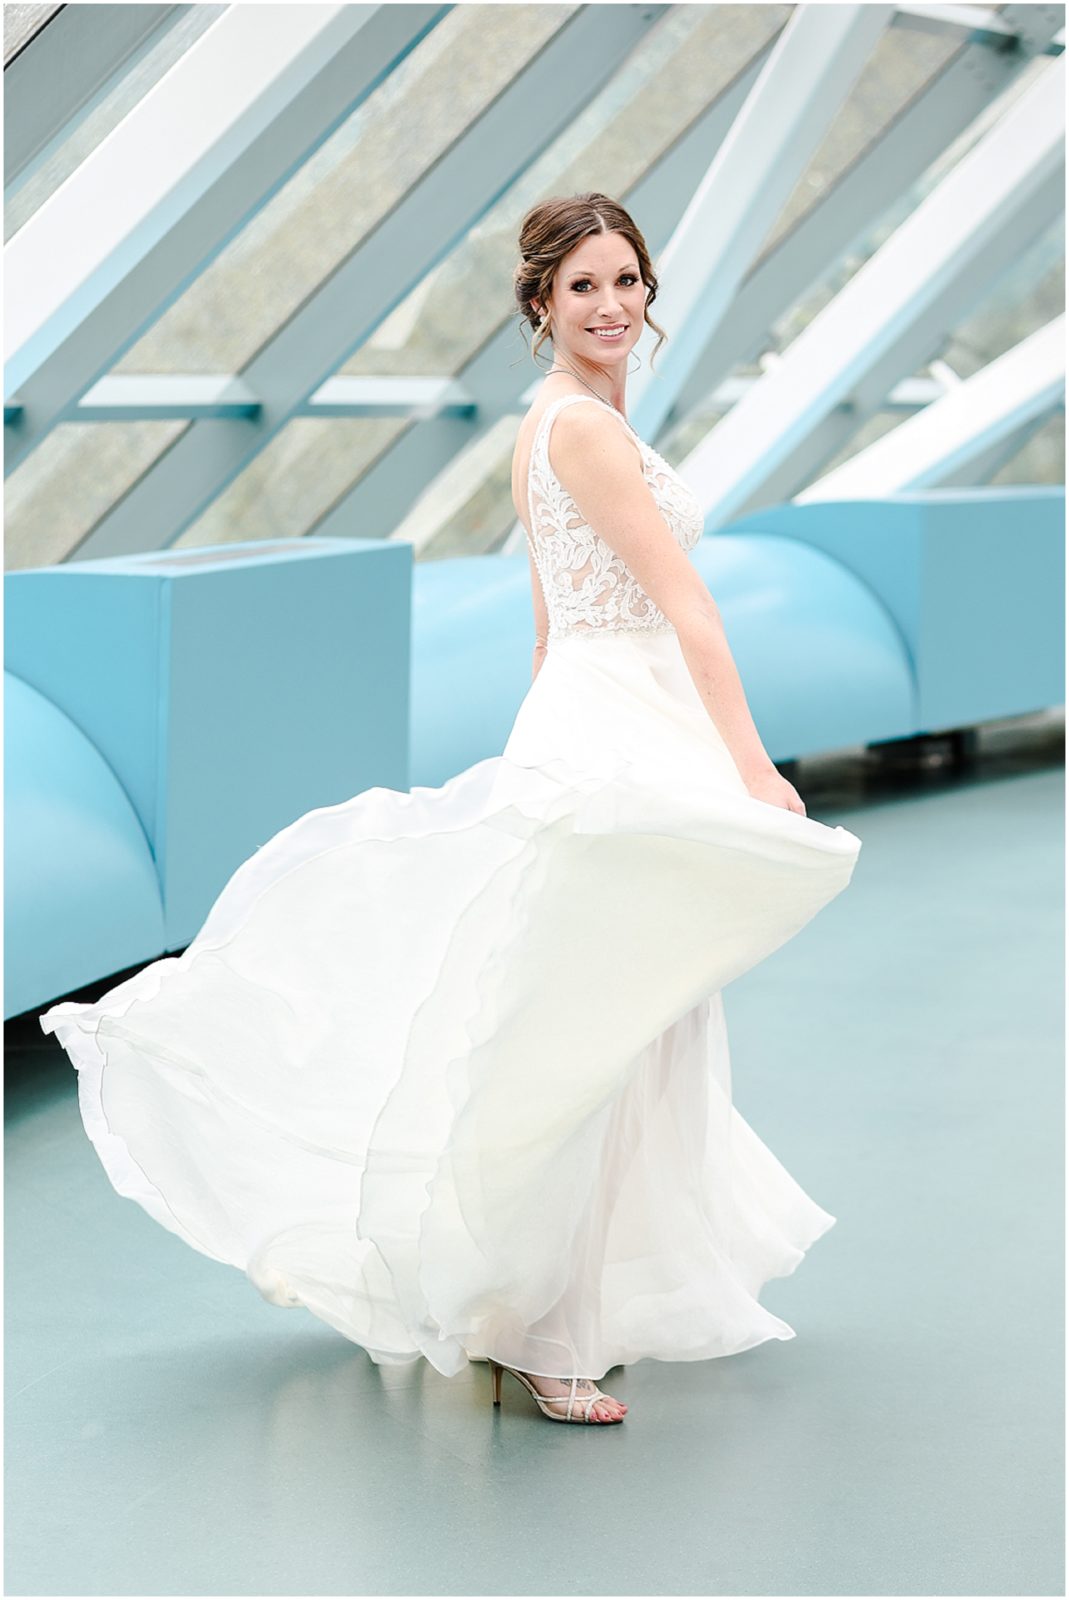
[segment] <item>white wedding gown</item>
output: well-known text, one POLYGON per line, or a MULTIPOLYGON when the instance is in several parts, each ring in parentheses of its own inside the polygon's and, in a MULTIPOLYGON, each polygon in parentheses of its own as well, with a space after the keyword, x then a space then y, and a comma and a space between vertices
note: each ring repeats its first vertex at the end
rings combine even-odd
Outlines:
MULTIPOLYGON (((579 514, 549 467, 548 431, 560 407, 589 397, 569 394, 547 407, 535 433, 529 474, 531 527, 550 620, 547 656, 521 705, 505 749, 435 788, 373 789, 297 818, 237 868, 184 953, 154 961, 93 1004, 57 1003, 40 1018, 77 1067, 81 1116, 112 1185, 198 1251, 241 1269, 271 1304, 306 1308, 384 1364, 425 1358, 446 1376, 485 1354, 538 1375, 601 1377, 616 1363, 700 1360, 795 1334, 756 1300, 764 1282, 789 1273, 836 1219, 808 1197, 733 1107, 721 988, 789 939, 849 882, 861 844, 856 835, 750 797, 689 676, 674 629, 579 514)), ((675 538, 689 550, 702 532, 701 512, 685 483, 622 419, 642 452, 645 477, 675 538)))

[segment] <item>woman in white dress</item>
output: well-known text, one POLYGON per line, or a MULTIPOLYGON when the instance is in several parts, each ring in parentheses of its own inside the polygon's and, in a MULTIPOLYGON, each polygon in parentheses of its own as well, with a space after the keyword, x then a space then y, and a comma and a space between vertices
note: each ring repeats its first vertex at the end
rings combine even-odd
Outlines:
POLYGON ((426 1359, 447 1376, 486 1358, 496 1405, 503 1371, 511 1371, 555 1421, 618 1423, 628 1407, 596 1386, 611 1367, 644 1359, 704 1360, 795 1333, 756 1299, 767 1279, 788 1274, 836 1219, 809 1198, 733 1108, 721 989, 788 939, 849 882, 861 843, 850 831, 817 823, 769 759, 750 716, 715 603, 687 556, 703 529, 692 491, 626 423, 626 365, 657 287, 644 241, 627 212, 603 195, 583 195, 537 205, 523 221, 515 289, 524 317, 553 344, 552 366, 517 439, 512 493, 528 535, 536 636, 532 680, 504 749, 436 788, 374 789, 297 818, 236 870, 183 954, 155 961, 90 1005, 62 1002, 41 1016, 77 1067, 81 1116, 113 1186, 196 1249, 242 1270, 272 1305, 306 1308, 386 1364, 426 1359))

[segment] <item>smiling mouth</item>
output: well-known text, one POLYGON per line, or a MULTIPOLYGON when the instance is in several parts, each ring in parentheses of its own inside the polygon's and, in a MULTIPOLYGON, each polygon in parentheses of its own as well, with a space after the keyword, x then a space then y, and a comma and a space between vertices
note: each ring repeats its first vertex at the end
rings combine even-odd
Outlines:
POLYGON ((628 325, 623 324, 612 327, 603 327, 596 326, 587 330, 599 338, 612 338, 621 337, 627 330, 628 325))

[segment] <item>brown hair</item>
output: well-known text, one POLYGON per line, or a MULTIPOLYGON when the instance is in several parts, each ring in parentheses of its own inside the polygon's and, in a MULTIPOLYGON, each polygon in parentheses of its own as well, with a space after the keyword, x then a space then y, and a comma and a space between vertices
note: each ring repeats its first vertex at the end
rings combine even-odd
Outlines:
POLYGON ((523 218, 518 239, 521 259, 514 272, 513 283, 517 305, 535 335, 530 353, 533 360, 549 333, 548 321, 543 327, 541 314, 531 304, 536 299, 544 306, 548 304, 554 277, 561 262, 585 237, 610 232, 622 234, 635 250, 641 277, 648 290, 643 319, 659 336, 650 359, 650 364, 668 336, 649 314, 649 307, 657 294, 658 282, 643 236, 628 212, 614 200, 596 191, 565 197, 555 197, 536 204, 523 218))

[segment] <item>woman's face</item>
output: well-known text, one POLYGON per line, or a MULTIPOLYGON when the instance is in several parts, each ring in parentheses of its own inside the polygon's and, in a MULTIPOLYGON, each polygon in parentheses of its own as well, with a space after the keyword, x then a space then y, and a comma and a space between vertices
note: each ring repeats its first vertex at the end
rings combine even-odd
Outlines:
POLYGON ((621 233, 605 233, 586 237, 562 261, 554 278, 549 310, 551 319, 550 331, 555 351, 572 365, 588 371, 603 370, 617 377, 616 368, 626 369, 627 355, 641 336, 647 292, 633 247, 621 233), (607 337, 591 330, 625 324, 618 337, 607 337))

